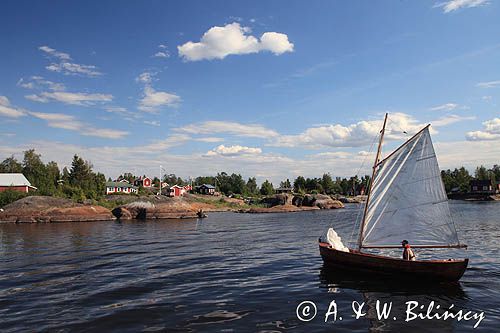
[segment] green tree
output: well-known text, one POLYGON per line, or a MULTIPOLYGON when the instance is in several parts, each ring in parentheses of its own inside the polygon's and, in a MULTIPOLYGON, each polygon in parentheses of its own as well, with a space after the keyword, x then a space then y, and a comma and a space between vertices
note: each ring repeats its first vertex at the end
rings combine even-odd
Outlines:
POLYGON ((295 180, 293 185, 294 189, 294 192, 301 193, 302 193, 305 191, 306 187, 306 181, 304 177, 300 176, 298 176, 295 180))
POLYGON ((321 181, 321 185, 325 194, 331 194, 335 193, 335 184, 330 174, 323 174, 321 181))
POLYGON ((280 183, 280 187, 283 188, 290 188, 292 187, 291 183, 289 179, 287 179, 281 182, 280 183))
POLYGON ((17 159, 15 159, 13 155, 12 156, 7 158, 0 163, 0 173, 21 173, 23 170, 22 164, 17 161, 17 159))
POLYGON ((272 183, 271 183, 267 180, 265 180, 262 184, 260 189, 260 193, 263 195, 269 195, 274 194, 274 188, 272 183))
POLYGON ((257 194, 257 185, 256 178, 254 177, 250 177, 252 178, 249 178, 246 184, 246 188, 248 196, 249 195, 253 195, 257 194))

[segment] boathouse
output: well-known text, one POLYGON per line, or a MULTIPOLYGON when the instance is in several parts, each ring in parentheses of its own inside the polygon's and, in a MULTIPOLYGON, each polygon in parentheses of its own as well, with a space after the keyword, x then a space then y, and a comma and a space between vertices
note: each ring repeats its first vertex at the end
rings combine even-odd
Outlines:
POLYGON ((37 188, 31 185, 31 184, 27 179, 22 173, 0 173, 0 192, 8 190, 12 190, 27 193, 31 191, 37 190, 37 188))
POLYGON ((137 194, 138 190, 136 186, 132 185, 127 182, 123 182, 119 181, 121 182, 106 182, 106 194, 117 194, 121 193, 126 194, 137 194))

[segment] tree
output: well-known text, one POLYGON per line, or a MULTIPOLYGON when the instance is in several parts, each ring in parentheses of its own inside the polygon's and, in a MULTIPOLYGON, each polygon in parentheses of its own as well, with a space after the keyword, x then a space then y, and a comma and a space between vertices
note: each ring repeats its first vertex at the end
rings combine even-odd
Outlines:
POLYGON ((327 194, 331 194, 335 193, 335 184, 330 174, 323 174, 321 181, 321 185, 323 189, 323 191, 327 194))
POLYGON ((287 180, 280 182, 280 187, 283 188, 290 188, 292 187, 291 183, 289 179, 285 179, 287 180))
POLYGON ((306 187, 306 181, 304 177, 300 176, 298 176, 295 180, 293 185, 294 189, 294 192, 301 193, 305 191, 306 187))
POLYGON ((17 159, 15 159, 13 155, 11 157, 7 158, 3 161, 0 164, 0 173, 20 173, 23 171, 22 168, 22 164, 17 161, 17 159))
POLYGON ((246 184, 246 188, 247 194, 252 195, 256 194, 257 192, 257 185, 256 178, 254 177, 250 177, 252 178, 249 178, 246 184))
POLYGON ((263 195, 269 195, 274 194, 274 188, 272 183, 271 183, 267 180, 265 180, 262 184, 260 189, 260 193, 263 195))

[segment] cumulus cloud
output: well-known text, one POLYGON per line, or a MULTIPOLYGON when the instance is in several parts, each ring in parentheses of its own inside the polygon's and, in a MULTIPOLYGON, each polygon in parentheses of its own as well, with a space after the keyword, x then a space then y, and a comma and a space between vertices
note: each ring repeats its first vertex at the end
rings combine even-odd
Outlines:
POLYGON ((471 131, 466 133, 466 139, 470 141, 485 141, 500 140, 500 118, 495 118, 490 120, 483 122, 484 127, 482 131, 471 131))
POLYGON ((218 26, 214 26, 204 33, 199 42, 194 42, 190 41, 177 47, 179 55, 186 61, 193 61, 217 59, 224 59, 227 55, 232 55, 257 53, 263 51, 269 51, 276 55, 280 55, 286 52, 292 52, 294 48, 294 44, 289 41, 286 34, 274 32, 264 32, 260 38, 260 40, 250 34, 252 30, 248 27, 242 27, 239 23, 235 22, 222 27, 218 26))
POLYGON ((29 112, 30 115, 36 118, 41 119, 46 121, 49 127, 64 129, 73 131, 77 131, 81 135, 105 138, 110 139, 119 139, 124 137, 128 135, 128 132, 124 131, 106 128, 96 128, 90 125, 80 121, 71 115, 56 113, 29 112))
POLYGON ((229 146, 220 145, 214 149, 207 152, 205 156, 224 156, 229 157, 245 155, 257 155, 262 153, 261 148, 256 148, 237 145, 229 146))
POLYGON ((202 134, 225 133, 237 136, 245 137, 266 138, 278 137, 280 135, 275 131, 258 124, 243 124, 235 122, 223 121, 207 121, 201 123, 191 124, 178 128, 174 129, 175 131, 193 134, 202 134))
POLYGON ((480 82, 475 85, 482 88, 493 88, 499 86, 500 86, 500 80, 498 80, 496 81, 480 82))
POLYGON ((102 73, 98 71, 96 66, 92 65, 87 65, 71 62, 72 58, 69 54, 61 52, 47 46, 40 46, 39 50, 44 52, 49 58, 56 61, 49 64, 46 69, 50 71, 57 72, 67 75, 77 75, 90 77, 94 77, 102 75, 102 73))
POLYGON ((26 115, 26 113, 23 109, 15 107, 11 105, 9 99, 5 96, 1 96, 0 94, 0 116, 3 116, 11 118, 18 118, 26 115))
MULTIPOLYGON (((378 135, 382 125, 382 120, 370 120, 368 121, 361 121, 354 124, 348 125, 335 124, 312 127, 297 135, 282 135, 276 138, 268 144, 269 146, 286 147, 306 147, 314 149, 318 149, 324 147, 359 147, 372 144, 378 135)), ((412 116, 402 113, 391 113, 386 128, 385 140, 399 140, 404 139, 423 128, 424 124, 419 122, 412 116)), ((447 115, 431 122, 434 128, 448 125, 459 121, 473 119, 475 117, 465 117, 454 115, 447 115)))
POLYGON ((112 101, 113 97, 111 94, 89 93, 75 93, 60 91, 56 91, 52 92, 43 92, 39 94, 35 94, 24 96, 28 99, 37 102, 46 103, 52 101, 56 101, 67 104, 71 105, 90 106, 94 105, 98 103, 103 103, 112 101))
POLYGON ((451 0, 449 1, 444 2, 440 3, 438 3, 433 7, 443 7, 443 12, 445 13, 449 13, 458 10, 462 8, 470 8, 477 7, 483 5, 489 4, 488 0, 451 0))

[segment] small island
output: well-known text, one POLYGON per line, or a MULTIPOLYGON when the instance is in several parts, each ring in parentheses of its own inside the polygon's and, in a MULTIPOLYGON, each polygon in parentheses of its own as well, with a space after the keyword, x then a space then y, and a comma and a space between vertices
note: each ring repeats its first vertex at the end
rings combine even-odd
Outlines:
MULTIPOLYGON (((33 150, 27 150, 21 163, 12 156, 0 162, 0 222, 30 223, 43 222, 80 222, 140 219, 149 220, 199 218, 210 212, 265 213, 288 213, 326 209, 341 209, 346 204, 360 204, 366 200, 365 194, 369 188, 370 177, 333 178, 329 173, 317 178, 296 177, 293 182, 286 178, 276 189, 267 179, 258 187, 256 177, 250 177, 246 182, 240 174, 220 172, 215 176, 200 176, 193 179, 185 180, 173 174, 167 174, 161 177, 136 176, 131 173, 123 173, 114 180, 94 171, 91 163, 75 154, 71 166, 60 170, 56 162, 43 163, 40 155, 33 150)), ((500 200, 500 183, 494 180, 500 178, 500 167, 496 164, 491 170, 481 166, 476 169, 475 177, 470 176, 466 168, 442 171, 443 182, 450 199, 471 200, 500 200)))

